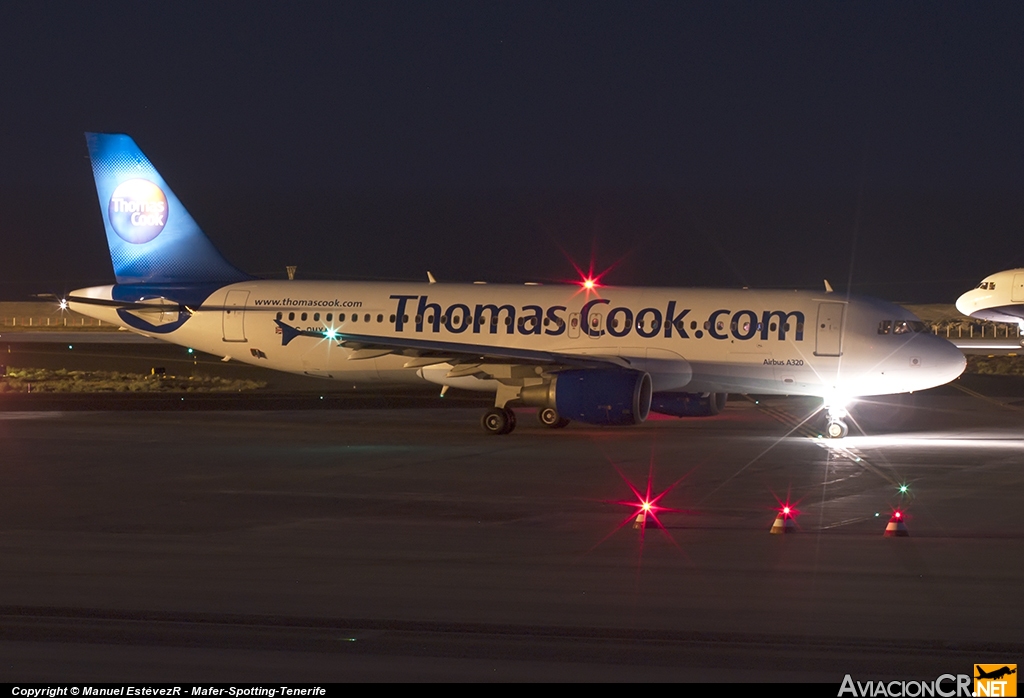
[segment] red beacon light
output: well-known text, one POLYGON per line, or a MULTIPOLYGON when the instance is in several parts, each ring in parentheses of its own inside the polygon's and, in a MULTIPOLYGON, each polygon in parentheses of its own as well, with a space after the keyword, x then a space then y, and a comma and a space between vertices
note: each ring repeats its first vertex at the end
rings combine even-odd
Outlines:
POLYGON ((795 532, 796 528, 795 523, 795 517, 800 513, 788 503, 781 504, 776 510, 778 514, 770 530, 771 534, 785 534, 795 532))
POLYGON ((905 523, 905 515, 900 509, 894 509, 891 517, 884 532, 884 537, 905 537, 909 535, 907 527, 905 523))

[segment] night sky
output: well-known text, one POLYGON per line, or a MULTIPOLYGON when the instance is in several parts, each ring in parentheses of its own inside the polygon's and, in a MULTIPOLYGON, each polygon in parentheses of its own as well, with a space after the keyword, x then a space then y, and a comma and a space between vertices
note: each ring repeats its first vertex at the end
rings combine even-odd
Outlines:
POLYGON ((306 279, 423 279, 428 268, 442 280, 547 281, 574 279, 573 264, 608 271, 603 281, 620 285, 818 287, 826 276, 836 286, 897 301, 949 302, 984 276, 1024 262, 1024 3, 533 3, 529 2, 403 3, 0 3, 0 127, 5 138, 0 164, 0 299, 113 282, 83 131, 119 131, 131 134, 225 256, 247 272, 282 278, 289 263, 306 279))

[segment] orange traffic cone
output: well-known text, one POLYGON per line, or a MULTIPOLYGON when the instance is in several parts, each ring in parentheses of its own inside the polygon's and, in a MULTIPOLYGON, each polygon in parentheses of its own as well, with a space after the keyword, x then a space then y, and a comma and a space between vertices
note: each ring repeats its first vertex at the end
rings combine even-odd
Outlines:
POLYGON ((909 533, 904 521, 905 517, 902 511, 896 510, 893 514, 888 523, 884 533, 884 537, 907 537, 909 533))
POLYGON ((770 530, 770 534, 783 534, 795 532, 795 523, 792 512, 788 507, 780 510, 770 530))

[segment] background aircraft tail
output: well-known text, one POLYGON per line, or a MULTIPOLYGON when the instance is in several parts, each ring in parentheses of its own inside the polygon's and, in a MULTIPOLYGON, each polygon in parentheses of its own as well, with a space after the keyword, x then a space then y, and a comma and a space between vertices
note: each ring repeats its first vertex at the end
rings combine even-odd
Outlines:
POLYGON ((150 283, 167 284, 230 283, 250 278, 229 264, 216 249, 133 140, 128 135, 87 133, 86 138, 113 267, 118 284, 150 283))

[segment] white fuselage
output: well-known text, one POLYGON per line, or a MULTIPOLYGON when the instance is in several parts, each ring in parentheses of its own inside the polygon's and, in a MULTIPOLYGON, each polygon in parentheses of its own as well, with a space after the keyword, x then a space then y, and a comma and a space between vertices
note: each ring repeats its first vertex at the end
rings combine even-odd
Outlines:
POLYGON ((957 309, 963 314, 974 318, 996 322, 1015 323, 1024 328, 1024 267, 1000 272, 987 277, 975 288, 961 295, 956 302, 957 309))
MULTIPOLYGON (((919 390, 946 383, 962 373, 965 358, 952 344, 921 330, 910 311, 885 302, 821 292, 607 287, 588 289, 572 285, 539 286, 281 281, 251 280, 214 289, 187 317, 153 296, 128 299, 153 305, 153 310, 128 310, 72 301, 71 309, 152 337, 272 369, 356 383, 401 384, 428 382, 480 390, 497 390, 494 370, 485 378, 442 361, 433 363, 410 352, 400 353, 345 347, 338 344, 348 334, 438 343, 491 355, 487 348, 531 350, 576 357, 591 356, 650 373, 655 392, 788 394, 840 399, 919 390), (328 336, 299 336, 284 344, 277 319, 291 327, 328 336)), ((73 297, 110 301, 116 287, 102 286, 75 291, 73 297)))

